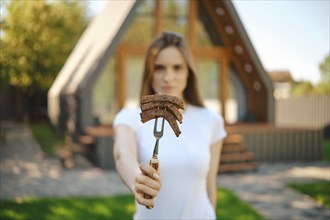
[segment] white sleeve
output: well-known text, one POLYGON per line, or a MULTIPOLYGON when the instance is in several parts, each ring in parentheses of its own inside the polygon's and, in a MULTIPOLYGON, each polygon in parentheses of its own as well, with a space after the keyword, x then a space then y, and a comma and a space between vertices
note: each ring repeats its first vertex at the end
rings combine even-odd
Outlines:
POLYGON ((114 127, 120 124, 123 124, 128 126, 134 130, 134 132, 137 128, 137 124, 139 121, 137 110, 128 108, 124 108, 119 112, 118 112, 114 119, 113 126, 114 127))
POLYGON ((218 141, 223 139, 227 136, 227 132, 225 130, 224 125, 224 121, 223 117, 219 114, 213 112, 213 132, 211 142, 212 144, 218 141))

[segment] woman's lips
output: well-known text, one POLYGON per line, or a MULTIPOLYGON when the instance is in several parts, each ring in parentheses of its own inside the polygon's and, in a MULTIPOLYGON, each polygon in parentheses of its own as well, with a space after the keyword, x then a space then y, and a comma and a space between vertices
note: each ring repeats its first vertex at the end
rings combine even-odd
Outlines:
POLYGON ((170 86, 166 86, 162 88, 163 90, 167 92, 172 91, 174 87, 170 86))

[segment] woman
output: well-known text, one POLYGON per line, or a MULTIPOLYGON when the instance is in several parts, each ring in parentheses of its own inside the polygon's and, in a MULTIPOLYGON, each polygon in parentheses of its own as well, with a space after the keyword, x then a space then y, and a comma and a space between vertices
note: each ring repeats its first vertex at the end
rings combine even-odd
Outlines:
POLYGON ((140 108, 130 109, 125 108, 119 112, 114 121, 115 138, 114 153, 116 168, 123 181, 135 196, 136 208, 135 219, 215 219, 216 195, 217 188, 216 182, 219 160, 222 144, 222 140, 226 135, 222 118, 217 114, 205 108, 200 95, 196 74, 189 48, 183 38, 177 34, 165 32, 153 42, 147 52, 141 92, 141 96, 153 94, 168 94, 182 98, 185 103, 185 109, 182 113, 183 117, 183 123, 179 125, 182 133, 177 139, 168 123, 165 124, 164 134, 160 141, 159 153, 160 171, 156 172, 148 163, 151 158, 155 140, 153 136, 153 121, 142 124, 140 118, 140 108), (152 195, 151 199, 144 198, 144 194, 152 195), (154 209, 148 209, 144 206, 154 206, 154 209))

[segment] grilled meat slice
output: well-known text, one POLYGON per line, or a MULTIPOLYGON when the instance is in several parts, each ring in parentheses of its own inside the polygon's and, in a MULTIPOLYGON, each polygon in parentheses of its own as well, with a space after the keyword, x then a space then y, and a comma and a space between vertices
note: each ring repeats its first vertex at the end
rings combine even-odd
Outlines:
POLYGON ((142 112, 144 112, 153 109, 165 109, 172 113, 176 120, 178 120, 181 124, 182 122, 182 115, 178 109, 172 104, 168 102, 158 102, 160 103, 154 102, 150 102, 148 103, 142 104, 141 107, 142 112))
POLYGON ((177 97, 169 95, 157 94, 153 94, 155 95, 151 95, 143 96, 141 99, 141 105, 146 103, 153 102, 169 102, 174 105, 179 109, 184 109, 184 104, 183 100, 177 97))
POLYGON ((147 111, 143 111, 140 113, 141 119, 141 121, 144 123, 152 119, 154 119, 158 117, 164 117, 169 123, 174 132, 177 137, 181 134, 181 132, 179 128, 175 118, 170 112, 165 110, 166 109, 151 109, 147 111))

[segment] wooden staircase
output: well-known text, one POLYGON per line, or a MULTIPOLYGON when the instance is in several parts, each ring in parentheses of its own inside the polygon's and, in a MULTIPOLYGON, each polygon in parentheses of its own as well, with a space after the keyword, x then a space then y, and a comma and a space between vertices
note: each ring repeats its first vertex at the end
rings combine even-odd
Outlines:
POLYGON ((256 171, 258 168, 258 164, 255 159, 254 153, 249 151, 244 143, 244 136, 237 134, 230 134, 223 140, 223 145, 218 172, 219 173, 239 172, 244 171, 256 171))

